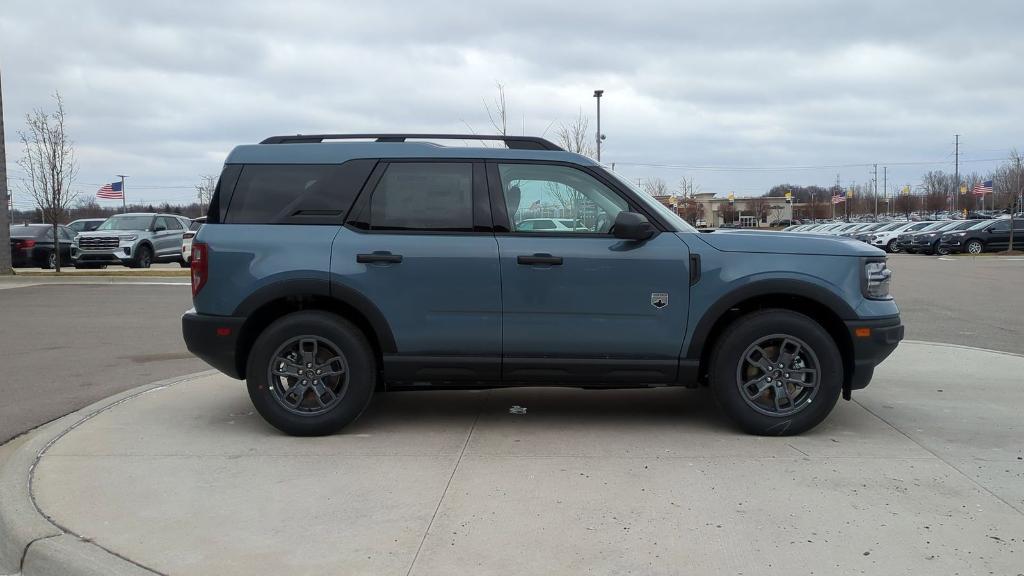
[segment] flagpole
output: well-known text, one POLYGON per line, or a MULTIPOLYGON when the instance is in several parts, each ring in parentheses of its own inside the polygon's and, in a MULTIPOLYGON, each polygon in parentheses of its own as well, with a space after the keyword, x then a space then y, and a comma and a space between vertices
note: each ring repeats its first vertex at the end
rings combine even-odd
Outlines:
POLYGON ((121 189, 123 208, 123 213, 126 213, 126 198, 125 179, 129 176, 120 174, 116 175, 121 179, 121 189))

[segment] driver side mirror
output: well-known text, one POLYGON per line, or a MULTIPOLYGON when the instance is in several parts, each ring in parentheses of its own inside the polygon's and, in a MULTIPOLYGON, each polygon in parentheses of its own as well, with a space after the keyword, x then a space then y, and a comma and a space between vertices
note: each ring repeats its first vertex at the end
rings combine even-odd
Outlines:
POLYGON ((155 233, 166 231, 166 226, 165 226, 161 224, 158 224, 154 226, 153 231, 155 233))
POLYGON ((617 238, 631 240, 647 240, 658 232, 645 216, 634 212, 622 211, 617 214, 612 229, 613 236, 617 238))

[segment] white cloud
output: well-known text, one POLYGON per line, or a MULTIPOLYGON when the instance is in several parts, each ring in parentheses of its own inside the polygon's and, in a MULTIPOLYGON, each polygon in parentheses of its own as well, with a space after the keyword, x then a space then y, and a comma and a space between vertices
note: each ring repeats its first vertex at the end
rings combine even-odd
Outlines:
MULTIPOLYGON (((799 166, 947 160, 955 132, 962 133, 966 158, 995 158, 1021 143, 1019 127, 1024 125, 1024 79, 1016 71, 1024 43, 1017 32, 1024 15, 1024 3, 833 1, 649 2, 348 2, 184 1, 160 5, 122 1, 37 2, 6 0, 0 16, 0 63, 3 67, 8 141, 14 141, 25 112, 51 103, 48 97, 57 88, 64 94, 81 160, 81 183, 102 183, 125 171, 136 185, 183 187, 144 191, 147 200, 188 199, 200 174, 213 173, 234 144, 253 142, 271 134, 322 131, 443 131, 490 130, 482 102, 494 98, 494 81, 505 82, 513 130, 539 134, 554 123, 593 111, 592 89, 603 88, 604 157, 628 176, 695 177, 705 190, 759 193, 778 182, 825 184, 834 180, 837 169, 752 171, 688 170, 637 166, 630 163, 700 166, 799 166)), ((892 182, 910 181, 935 166, 892 167, 892 182)), ((867 180, 866 168, 840 168, 842 182, 867 180)), ((15 175, 16 145, 8 161, 15 175)))

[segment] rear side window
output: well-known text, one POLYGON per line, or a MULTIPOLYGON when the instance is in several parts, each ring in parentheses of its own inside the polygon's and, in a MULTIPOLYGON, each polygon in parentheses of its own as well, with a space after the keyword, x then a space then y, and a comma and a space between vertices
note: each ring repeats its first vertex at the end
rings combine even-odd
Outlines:
POLYGON ((456 231, 473 231, 472 177, 473 172, 471 163, 418 162, 398 162, 389 165, 373 192, 370 203, 369 226, 372 230, 456 231))
MULTIPOLYGON (((352 160, 340 165, 306 165, 284 164, 249 165, 244 167, 229 198, 224 219, 225 223, 248 224, 341 224, 355 197, 375 164, 375 160, 352 160)), ((227 196, 224 190, 219 189, 218 196, 227 196)), ((222 197, 218 199, 222 203, 227 199, 222 197)))

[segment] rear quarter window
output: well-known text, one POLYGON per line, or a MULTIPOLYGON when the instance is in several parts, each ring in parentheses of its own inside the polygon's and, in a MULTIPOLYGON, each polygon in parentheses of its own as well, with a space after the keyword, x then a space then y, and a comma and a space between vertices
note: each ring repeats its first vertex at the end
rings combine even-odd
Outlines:
MULTIPOLYGON (((369 159, 347 161, 340 165, 318 164, 251 164, 242 168, 223 214, 224 223, 247 224, 329 224, 340 225, 377 161, 369 159)), ((227 196, 226 191, 220 188, 218 195, 227 196)))

